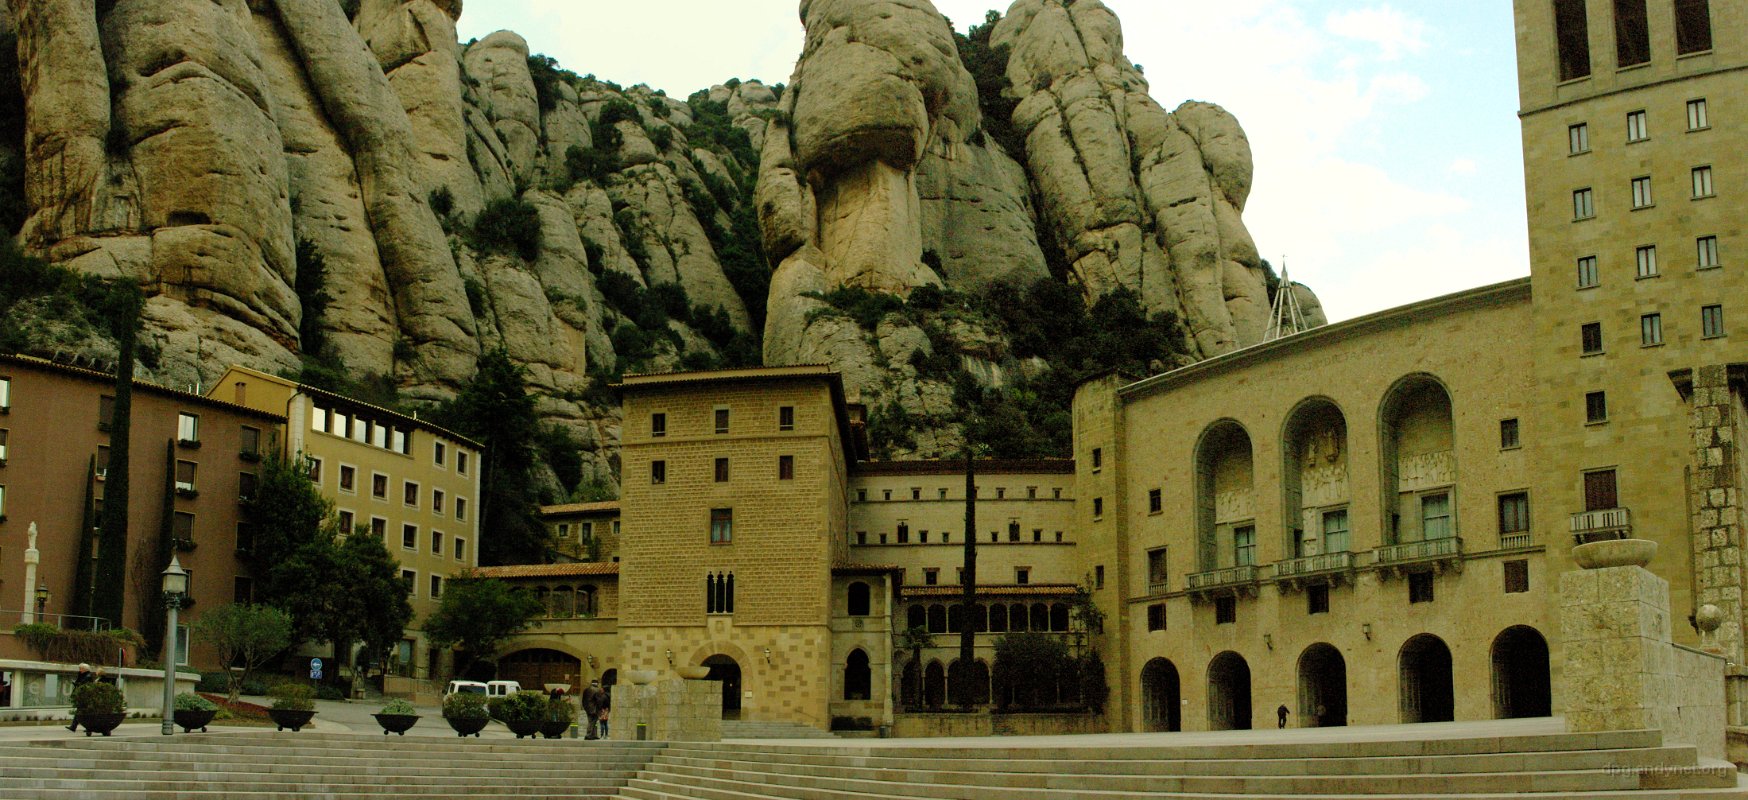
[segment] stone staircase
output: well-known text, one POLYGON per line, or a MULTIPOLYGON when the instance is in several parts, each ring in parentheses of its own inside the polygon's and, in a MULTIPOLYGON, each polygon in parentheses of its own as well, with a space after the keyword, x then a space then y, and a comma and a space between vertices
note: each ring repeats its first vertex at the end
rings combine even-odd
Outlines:
POLYGON ((67 739, 0 744, 0 798, 7 800, 178 800, 186 798, 261 800, 379 798, 430 800, 464 798, 611 798, 664 744, 639 742, 530 741, 304 733, 250 733, 67 739))
POLYGON ((832 740, 838 739, 832 733, 818 728, 792 723, 732 720, 724 720, 722 724, 722 738, 726 740, 736 740, 755 739, 760 740, 805 739, 832 740))
POLYGON ((897 740, 837 744, 674 743, 657 755, 618 795, 626 800, 881 800, 1136 800, 1160 798, 1458 798, 1488 800, 1523 797, 1560 798, 1748 798, 1748 789, 1731 764, 1699 760, 1693 747, 1664 745, 1657 731, 1588 734, 1544 733, 1416 737, 1423 730, 1383 725, 1348 739, 1305 731, 940 740, 939 744, 897 740))

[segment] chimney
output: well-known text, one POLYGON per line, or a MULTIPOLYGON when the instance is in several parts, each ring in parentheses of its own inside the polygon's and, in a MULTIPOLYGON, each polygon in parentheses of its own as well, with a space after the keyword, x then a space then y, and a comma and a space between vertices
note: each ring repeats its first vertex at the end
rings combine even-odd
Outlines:
POLYGON ((239 381, 234 384, 234 403, 238 405, 246 405, 246 382, 239 381))

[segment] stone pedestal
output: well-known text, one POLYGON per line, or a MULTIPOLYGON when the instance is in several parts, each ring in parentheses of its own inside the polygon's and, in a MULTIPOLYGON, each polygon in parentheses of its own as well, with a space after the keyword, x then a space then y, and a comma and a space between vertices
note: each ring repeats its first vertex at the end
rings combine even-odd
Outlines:
POLYGON ((1578 732, 1649 729, 1662 730, 1666 741, 1697 745, 1702 757, 1724 757, 1724 660, 1719 656, 1673 644, 1671 636, 1668 582, 1640 566, 1627 565, 1567 572, 1560 577, 1561 629, 1565 645, 1564 677, 1568 698, 1565 717, 1568 730, 1578 732))
POLYGON ((645 726, 644 739, 655 741, 720 741, 722 737, 722 685, 715 681, 669 679, 645 685, 615 685, 612 690, 609 732, 609 739, 628 741, 639 739, 639 725, 645 726))

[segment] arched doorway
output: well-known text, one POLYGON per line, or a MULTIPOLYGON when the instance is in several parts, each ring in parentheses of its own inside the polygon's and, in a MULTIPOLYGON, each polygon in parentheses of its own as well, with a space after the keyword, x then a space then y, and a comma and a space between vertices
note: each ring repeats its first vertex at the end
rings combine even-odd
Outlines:
POLYGON ((1243 657, 1233 651, 1226 651, 1217 655, 1210 663, 1208 673, 1208 710, 1210 730, 1251 730, 1251 674, 1247 663, 1243 657))
POLYGON ((1299 718, 1301 727, 1333 727, 1347 725, 1347 694, 1345 660, 1337 648, 1325 643, 1316 643, 1305 649, 1298 662, 1298 684, 1299 718))
POLYGON ((1504 629, 1493 642, 1491 653, 1495 718, 1503 719, 1551 716, 1551 687, 1548 646, 1543 636, 1532 627, 1519 625, 1504 629))
POLYGON ((718 653, 705 659, 701 664, 710 670, 705 679, 722 682, 723 719, 739 719, 741 710, 742 682, 741 668, 733 658, 718 653))
POLYGON ((1287 522, 1286 552, 1296 558, 1348 551, 1350 547, 1348 505, 1350 501, 1347 456, 1348 432, 1344 414, 1333 401, 1325 397, 1312 397, 1300 402, 1289 415, 1283 429, 1281 454, 1284 518, 1287 522))
POLYGON ((924 705, 932 710, 941 708, 945 701, 946 689, 946 680, 945 671, 941 663, 937 660, 929 663, 924 671, 924 705))
POLYGON ((1146 731, 1181 731, 1181 701, 1180 676, 1174 664, 1165 658, 1154 658, 1144 666, 1141 673, 1143 726, 1146 731))
POLYGON ((518 651, 507 655, 499 660, 499 679, 518 681, 525 690, 545 691, 547 684, 560 684, 566 686, 565 692, 572 695, 580 689, 581 663, 578 658, 556 650, 535 648, 518 651))
POLYGON ((1407 723, 1450 721, 1454 719, 1454 707, 1452 677, 1452 658, 1448 647, 1439 637, 1428 634, 1419 634, 1409 639, 1402 647, 1399 658, 1400 698, 1401 721, 1407 723))
POLYGON ((844 672, 843 688, 845 700, 867 700, 871 698, 871 670, 868 655, 859 648, 852 651, 847 657, 844 672))
POLYGON ((1201 571, 1255 564, 1256 542, 1254 479, 1251 438, 1244 426, 1232 419, 1223 419, 1211 424, 1202 434, 1195 451, 1196 570, 1201 571))

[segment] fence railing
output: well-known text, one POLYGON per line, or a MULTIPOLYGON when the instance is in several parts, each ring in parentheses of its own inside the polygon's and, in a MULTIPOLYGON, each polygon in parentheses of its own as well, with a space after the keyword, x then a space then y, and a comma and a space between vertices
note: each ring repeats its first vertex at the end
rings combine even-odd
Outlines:
POLYGON ((1410 542, 1380 547, 1375 551, 1377 564, 1399 563, 1432 560, 1460 556, 1462 549, 1460 537, 1444 537, 1414 542, 1410 542))
POLYGON ((1276 577, 1281 578, 1291 578, 1323 573, 1352 570, 1354 564, 1353 553, 1346 551, 1340 551, 1302 557, 1278 562, 1274 566, 1276 577))
POLYGON ((84 615, 40 613, 27 610, 0 609, 0 619, 24 621, 26 615, 32 616, 32 622, 52 625, 58 628, 69 630, 81 630, 102 631, 110 628, 111 624, 106 618, 84 615))
POLYGON ((1253 565, 1239 565, 1231 567, 1189 574, 1186 583, 1189 590, 1197 590, 1257 583, 1257 567, 1253 565))

